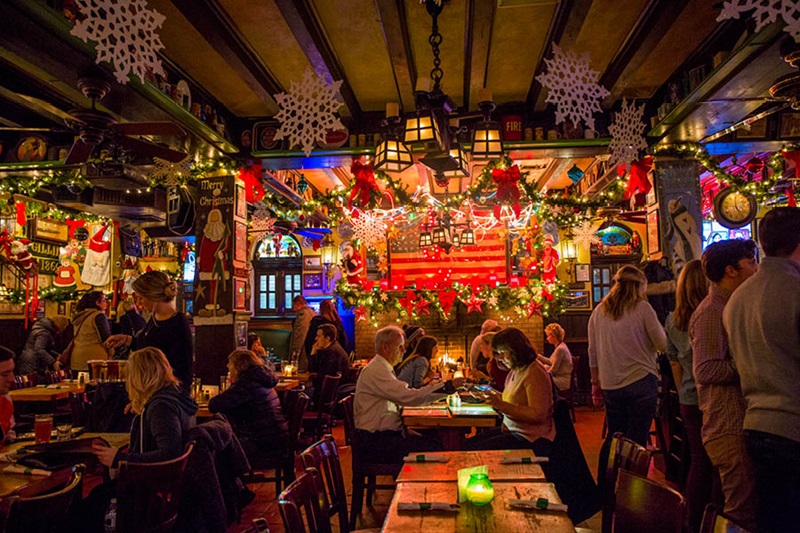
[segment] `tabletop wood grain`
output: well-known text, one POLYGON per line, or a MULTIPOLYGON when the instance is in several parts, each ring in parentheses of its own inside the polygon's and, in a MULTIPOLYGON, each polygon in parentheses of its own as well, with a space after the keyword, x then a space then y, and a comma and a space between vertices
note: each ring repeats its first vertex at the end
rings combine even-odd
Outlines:
POLYGON ((66 383, 60 383, 54 386, 40 386, 14 390, 9 392, 10 396, 15 403, 30 402, 51 402, 68 398, 70 392, 84 392, 84 386, 74 382, 66 383))
POLYGON ((553 485, 549 483, 507 482, 493 482, 495 493, 494 501, 484 507, 476 507, 468 503, 463 503, 457 513, 423 511, 397 512, 397 502, 436 502, 457 503, 457 484, 453 482, 421 483, 399 483, 382 529, 386 533, 409 533, 413 531, 450 532, 510 532, 574 533, 574 528, 566 513, 512 508, 508 505, 508 501, 513 498, 534 500, 543 497, 553 502, 561 503, 553 485))
POLYGON ((422 463, 404 463, 396 482, 455 482, 458 478, 458 470, 476 466, 487 465, 489 478, 493 481, 533 481, 542 482, 546 480, 545 476, 540 465, 533 463, 523 464, 519 463, 501 464, 500 460, 505 456, 514 457, 534 457, 532 450, 521 450, 493 451, 434 452, 433 455, 442 455, 448 457, 449 461, 445 463, 436 462, 422 463))

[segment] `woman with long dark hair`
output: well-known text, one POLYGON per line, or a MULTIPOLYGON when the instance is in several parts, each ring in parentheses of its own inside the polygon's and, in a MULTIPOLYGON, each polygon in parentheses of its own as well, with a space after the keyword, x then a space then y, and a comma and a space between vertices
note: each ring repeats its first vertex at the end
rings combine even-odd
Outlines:
POLYGON ((350 350, 348 340, 345 333, 342 321, 337 311, 334 300, 329 299, 320 301, 319 315, 313 317, 309 326, 308 332, 305 339, 305 349, 307 354, 311 353, 319 326, 326 323, 331 324, 337 329, 337 340, 344 350, 349 353, 350 350))
POLYGON ((646 299, 647 280, 643 273, 632 265, 625 265, 617 271, 614 277, 615 282, 608 294, 593 312, 588 323, 588 351, 592 380, 592 395, 594 403, 598 406, 605 402, 608 427, 608 436, 601 452, 601 466, 607 455, 611 437, 618 432, 642 446, 647 444, 649 429, 655 415, 658 393, 658 377, 657 352, 665 350, 667 345, 665 331, 659 322, 655 312, 646 299))
POLYGON ((427 384, 432 377, 431 368, 431 361, 438 353, 438 342, 434 337, 428 336, 423 336, 418 341, 416 345, 415 351, 395 367, 395 372, 398 379, 407 383, 409 387, 417 389, 427 384))

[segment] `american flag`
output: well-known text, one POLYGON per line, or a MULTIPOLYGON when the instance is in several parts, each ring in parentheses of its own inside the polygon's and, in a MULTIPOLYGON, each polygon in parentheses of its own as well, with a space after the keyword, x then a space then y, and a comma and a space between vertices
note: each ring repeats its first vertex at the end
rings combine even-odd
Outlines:
MULTIPOLYGON (((496 276, 496 281, 501 284, 507 283, 507 261, 506 257, 507 239, 500 236, 501 226, 485 231, 475 229, 475 245, 455 247, 451 248, 449 255, 435 246, 428 247, 427 255, 419 246, 420 222, 409 227, 401 230, 397 239, 391 241, 389 260, 391 282, 394 286, 398 279, 405 279, 406 285, 412 285, 427 281, 459 281, 465 284, 473 280, 488 283, 490 276, 496 276)), ((461 232, 464 228, 460 226, 455 231, 461 232)))

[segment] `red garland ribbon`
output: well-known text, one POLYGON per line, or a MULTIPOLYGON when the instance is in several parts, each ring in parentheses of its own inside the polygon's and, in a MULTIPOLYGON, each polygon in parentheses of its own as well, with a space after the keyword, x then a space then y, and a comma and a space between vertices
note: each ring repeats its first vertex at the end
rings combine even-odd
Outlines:
POLYGON ((352 209, 354 200, 356 200, 360 207, 364 208, 369 205, 370 198, 373 191, 379 191, 373 168, 370 164, 363 164, 360 159, 354 159, 351 165, 350 170, 354 177, 354 184, 348 202, 348 208, 352 209))
POLYGON ((640 193, 646 194, 650 192, 652 186, 647 177, 648 172, 652 169, 653 163, 653 156, 648 156, 632 163, 631 166, 630 177, 625 190, 624 197, 628 199, 635 194, 640 193))
POLYGON ((18 201, 15 202, 16 218, 16 222, 19 227, 23 226, 27 223, 26 210, 26 205, 24 202, 18 201))
POLYGON ((240 169, 237 178, 242 180, 245 185, 245 189, 246 201, 249 203, 257 203, 264 197, 265 191, 261 177, 263 171, 262 170, 261 164, 257 163, 247 168, 240 169))
MULTIPOLYGON (((518 165, 513 165, 512 167, 505 169, 496 168, 492 170, 492 178, 498 187, 496 198, 499 202, 509 204, 513 203, 512 208, 518 218, 521 209, 519 204, 520 194, 518 183, 521 178, 521 173, 518 165)), ((494 217, 500 219, 501 206, 495 203, 494 210, 494 217)))
POLYGON ((439 290, 438 295, 440 304, 445 315, 448 315, 451 309, 455 302, 458 293, 454 290, 439 290))

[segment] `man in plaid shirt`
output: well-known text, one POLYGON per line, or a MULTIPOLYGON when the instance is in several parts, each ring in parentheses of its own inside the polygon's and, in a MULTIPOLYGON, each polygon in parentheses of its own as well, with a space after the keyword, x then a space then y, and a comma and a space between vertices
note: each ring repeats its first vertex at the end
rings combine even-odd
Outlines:
POLYGON ((702 263, 704 271, 711 284, 709 293, 693 313, 689 326, 690 339, 693 352, 693 365, 700 407, 703 414, 702 439, 709 457, 720 473, 725 501, 725 512, 748 530, 755 530, 756 501, 753 465, 745 451, 743 435, 743 421, 746 407, 740 384, 739 376, 728 349, 728 339, 723 326, 723 310, 734 291, 759 269, 755 258, 756 244, 749 240, 725 240, 710 245, 703 254, 702 263))

